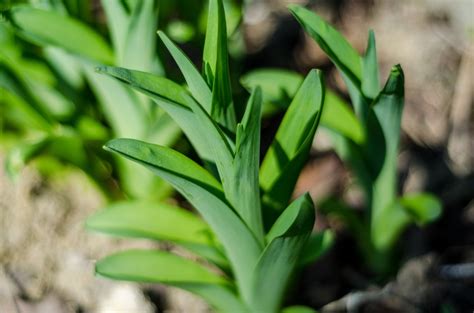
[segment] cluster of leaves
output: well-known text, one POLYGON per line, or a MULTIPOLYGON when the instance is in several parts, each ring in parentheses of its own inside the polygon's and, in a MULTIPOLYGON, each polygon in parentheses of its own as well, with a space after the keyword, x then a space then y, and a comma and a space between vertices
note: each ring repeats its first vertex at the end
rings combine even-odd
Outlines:
MULTIPOLYGON (((353 105, 354 111, 342 100, 328 90, 326 94, 325 108, 321 120, 333 140, 334 147, 339 156, 350 166, 364 192, 367 210, 365 216, 359 217, 354 210, 338 199, 329 199, 319 204, 325 213, 335 215, 343 219, 353 233, 363 253, 374 270, 382 274, 389 271, 393 257, 394 246, 403 229, 412 222, 422 226, 436 219, 441 214, 441 204, 435 196, 425 193, 408 194, 398 197, 397 163, 400 135, 400 125, 404 102, 404 75, 400 65, 394 66, 384 87, 380 87, 377 57, 374 32, 370 31, 366 53, 361 57, 342 35, 315 13, 298 6, 290 6, 290 10, 306 31, 316 42, 338 69, 347 87, 353 105)), ((267 112, 283 109, 288 105, 287 99, 293 95, 302 82, 302 76, 292 72, 272 69, 261 69, 243 76, 242 83, 249 89, 260 84, 266 97, 267 112)))
POLYGON ((203 71, 202 75, 182 51, 163 33, 159 31, 159 36, 182 72, 187 84, 187 89, 165 78, 148 73, 117 67, 101 67, 97 71, 112 77, 149 97, 172 117, 186 135, 203 161, 205 168, 179 152, 169 148, 133 139, 116 139, 106 143, 106 149, 144 166, 168 182, 194 206, 204 221, 181 208, 153 202, 137 205, 118 203, 91 217, 87 223, 89 229, 121 236, 131 236, 170 241, 193 252, 208 263, 215 271, 210 270, 199 262, 187 260, 170 252, 151 250, 122 252, 109 256, 97 263, 96 270, 99 274, 116 279, 164 283, 188 290, 204 298, 216 309, 223 312, 278 312, 295 271, 321 254, 331 241, 331 232, 312 234, 315 212, 311 198, 306 194, 289 203, 298 176, 309 154, 313 139, 321 117, 325 94, 321 73, 315 70, 310 72, 294 96, 271 146, 260 168, 260 134, 262 95, 260 86, 253 89, 246 105, 243 116, 238 123, 230 84, 225 17, 222 0, 210 0, 208 22, 203 58, 203 71))
MULTIPOLYGON (((27 4, 15 1, 2 8, 4 20, 0 22, 0 79, 2 119, 1 125, 3 146, 9 151, 6 163, 8 172, 13 178, 29 162, 34 159, 53 161, 58 160, 78 167, 85 171, 109 197, 121 196, 110 181, 110 159, 101 150, 102 143, 113 137, 127 137, 150 141, 164 145, 173 145, 180 137, 180 129, 164 111, 152 105, 150 101, 109 78, 97 75, 94 68, 101 64, 121 66, 137 70, 150 71, 158 75, 164 75, 164 69, 156 53, 156 30, 159 16, 163 16, 162 24, 174 34, 179 41, 191 40, 191 34, 183 34, 183 28, 199 28, 203 14, 195 14, 200 11, 207 13, 202 4, 165 1, 159 2, 155 0, 108 0, 102 2, 107 23, 105 29, 96 21, 101 18, 92 15, 92 0, 31 1, 27 4), (168 13, 184 6, 193 14, 180 20, 168 18, 168 13)), ((122 158, 115 158, 114 170, 119 175, 121 191, 133 198, 151 198, 161 199, 169 195, 171 188, 151 173, 122 158)), ((229 2, 229 12, 238 11, 236 6, 229 2)))

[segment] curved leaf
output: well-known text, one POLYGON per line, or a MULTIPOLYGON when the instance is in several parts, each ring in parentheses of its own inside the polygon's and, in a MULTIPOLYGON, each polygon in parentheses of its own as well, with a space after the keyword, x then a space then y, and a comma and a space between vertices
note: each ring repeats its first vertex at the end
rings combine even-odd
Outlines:
POLYGON ((309 153, 312 143, 321 115, 325 93, 321 72, 313 70, 308 75, 288 109, 278 130, 274 140, 263 161, 260 171, 260 184, 265 194, 263 199, 267 208, 264 214, 265 222, 267 226, 272 224, 281 211, 287 204, 292 194, 296 180, 305 163, 309 153))
POLYGON ((187 290, 202 297, 217 309, 222 312, 246 312, 245 307, 238 299, 229 286, 229 283, 222 277, 210 271, 197 263, 163 251, 131 250, 112 255, 105 258, 96 263, 96 271, 99 275, 114 279, 167 284, 187 290))
POLYGON ((320 47, 336 65, 356 86, 360 86, 362 77, 361 59, 358 53, 342 35, 319 16, 313 12, 298 5, 289 5, 289 9, 309 35, 317 42, 320 47))
POLYGON ((92 216, 87 220, 86 227, 91 230, 97 231, 120 236, 148 238, 158 240, 167 240, 179 243, 183 242, 196 244, 213 245, 211 231, 205 223, 190 212, 178 207, 154 201, 142 201, 126 201, 114 203, 100 212, 92 216))
POLYGON ((290 204, 281 215, 272 227, 267 236, 269 243, 262 254, 254 271, 253 286, 253 291, 251 301, 251 307, 256 312, 267 313, 272 313, 277 312, 284 299, 284 294, 290 282, 291 277, 300 259, 301 253, 309 237, 313 227, 315 219, 315 213, 312 200, 307 193, 290 204))
POLYGON ((431 194, 425 193, 419 193, 415 194, 407 194, 398 200, 402 206, 412 217, 418 225, 424 225, 437 219, 441 215, 442 211, 442 204, 439 199, 435 196, 431 194))
POLYGON ((42 10, 27 6, 16 6, 7 12, 7 17, 13 24, 17 28, 28 36, 32 36, 35 39, 50 45, 61 47, 71 52, 105 63, 113 63, 114 59, 113 52, 103 38, 87 25, 79 21, 52 11, 42 10))
POLYGON ((171 149, 130 139, 116 139, 108 142, 105 148, 143 165, 170 183, 198 210, 222 243, 226 254, 229 259, 237 279, 239 290, 245 300, 249 298, 251 274, 248 269, 253 267, 256 263, 261 251, 261 247, 249 229, 227 204, 220 184, 214 179, 212 175, 187 157, 171 149))
POLYGON ((196 100, 205 108, 206 112, 211 113, 212 109, 212 95, 211 91, 199 72, 194 65, 184 53, 162 32, 158 30, 158 34, 180 69, 188 85, 190 91, 196 100))

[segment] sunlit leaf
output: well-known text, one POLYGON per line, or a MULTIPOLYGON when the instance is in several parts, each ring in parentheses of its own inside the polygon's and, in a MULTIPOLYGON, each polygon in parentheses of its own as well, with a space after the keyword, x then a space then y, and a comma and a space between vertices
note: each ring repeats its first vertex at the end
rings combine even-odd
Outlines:
POLYGON ((320 120, 324 99, 324 87, 321 73, 317 71, 313 70, 308 75, 292 102, 285 115, 272 144, 264 159, 260 171, 260 184, 264 192, 263 200, 266 207, 264 212, 265 226, 271 225, 281 211, 287 204, 291 196, 298 177, 308 157, 312 144, 313 138, 320 120))
POLYGON ((201 296, 217 309, 223 312, 245 312, 245 308, 233 292, 229 284, 223 277, 219 276, 200 265, 196 263, 178 256, 162 251, 130 250, 112 255, 105 258, 96 263, 96 272, 100 275, 114 279, 167 284, 187 290, 201 296))
POLYGON ((255 265, 262 249, 247 227, 226 202, 225 197, 219 184, 210 173, 185 156, 169 148, 128 139, 116 139, 111 141, 106 145, 107 149, 143 165, 170 183, 198 210, 214 232, 221 243, 234 271, 241 292, 245 298, 249 296, 251 279, 251 274, 248 269, 255 265))

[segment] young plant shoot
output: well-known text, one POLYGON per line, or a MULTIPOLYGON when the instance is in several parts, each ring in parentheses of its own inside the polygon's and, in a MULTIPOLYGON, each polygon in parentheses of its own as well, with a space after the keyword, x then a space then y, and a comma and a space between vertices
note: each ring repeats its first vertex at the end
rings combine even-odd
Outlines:
POLYGON ((160 76, 124 68, 105 66, 97 70, 148 96, 175 121, 186 135, 203 161, 204 167, 182 154, 170 148, 133 139, 116 139, 106 143, 106 149, 145 167, 169 183, 190 202, 199 213, 202 219, 181 208, 160 203, 145 201, 137 205, 118 203, 90 218, 87 223, 89 229, 110 234, 170 241, 196 254, 201 260, 192 261, 168 252, 156 250, 119 252, 96 263, 96 273, 114 279, 162 283, 188 290, 202 297, 216 310, 222 312, 251 312, 268 313, 279 312, 284 302, 286 291, 297 269, 313 260, 327 247, 331 237, 329 233, 312 234, 316 214, 311 199, 307 193, 290 203, 296 180, 308 156, 323 108, 325 93, 321 72, 313 70, 307 76, 291 102, 273 142, 260 167, 260 129, 262 105, 262 93, 259 86, 252 90, 242 118, 238 120, 236 116, 229 75, 226 23, 222 0, 210 0, 209 5, 208 24, 204 50, 202 75, 183 52, 163 33, 159 31, 159 36, 183 74, 187 84, 187 88, 160 76), (213 269, 203 265, 204 259, 213 269))
MULTIPOLYGON (((394 66, 384 87, 380 87, 377 57, 374 32, 370 31, 367 49, 364 55, 360 56, 341 34, 316 14, 300 6, 291 5, 290 10, 306 31, 317 43, 338 69, 348 89, 354 111, 341 99, 330 91, 326 91, 324 110, 321 117, 321 124, 331 135, 336 152, 352 169, 365 196, 367 210, 362 218, 340 200, 330 199, 320 204, 320 208, 328 214, 339 216, 353 233, 369 265, 376 273, 386 275, 393 269, 395 247, 397 240, 405 227, 413 222, 422 226, 436 219, 441 214, 441 204, 435 196, 425 193, 408 194, 398 197, 397 161, 401 128, 400 127, 404 101, 404 75, 400 65, 394 66)), ((265 106, 264 111, 268 114, 288 106, 288 102, 304 79, 298 74, 283 70, 269 69, 259 69, 242 77, 242 83, 249 91, 257 85, 262 86, 265 106)))

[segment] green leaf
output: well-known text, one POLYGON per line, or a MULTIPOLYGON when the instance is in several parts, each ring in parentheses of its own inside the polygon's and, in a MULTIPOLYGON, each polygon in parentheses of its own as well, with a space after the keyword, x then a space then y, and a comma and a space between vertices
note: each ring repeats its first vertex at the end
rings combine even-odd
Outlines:
POLYGON ((313 227, 315 219, 315 213, 312 200, 307 193, 296 200, 286 208, 272 227, 267 236, 267 239, 269 243, 262 254, 254 271, 254 280, 253 291, 251 301, 251 307, 256 312, 267 313, 277 312, 283 302, 285 292, 290 282, 291 277, 299 261, 301 253, 309 237, 313 227))
POLYGON ((316 234, 312 234, 308 240, 302 252, 301 258, 299 262, 299 266, 305 266, 310 264, 314 262, 331 248, 334 242, 335 238, 334 233, 330 230, 326 230, 316 234))
POLYGON ((292 307, 287 307, 282 310, 281 313, 317 313, 317 311, 309 307, 303 306, 290 306, 292 307))
POLYGON ((114 80, 108 77, 98 75, 92 68, 91 64, 84 64, 84 69, 86 76, 90 83, 91 87, 99 100, 106 118, 113 130, 115 136, 142 139, 146 133, 147 125, 147 118, 144 110, 138 103, 138 99, 135 94, 125 86, 123 86, 114 80))
POLYGON ((151 97, 163 110, 167 112, 183 131, 189 139, 196 150, 202 159, 213 163, 214 157, 206 139, 197 132, 195 127, 198 123, 197 118, 187 103, 190 97, 186 97, 187 91, 179 85, 165 78, 151 74, 137 71, 133 71, 121 68, 113 67, 102 67, 97 69, 98 72, 108 75, 151 97))
POLYGON ((310 151, 315 133, 318 126, 323 106, 325 90, 322 78, 322 74, 318 71, 313 70, 308 75, 292 102, 287 112, 284 117, 273 142, 263 161, 260 171, 260 185, 264 192, 263 200, 265 205, 264 210, 265 225, 271 225, 281 211, 287 204, 291 196, 298 177, 306 161, 310 151))
POLYGON ((178 207, 154 201, 134 200, 136 201, 124 201, 114 203, 100 212, 89 218, 86 225, 88 229, 119 236, 146 238, 171 241, 179 244, 180 242, 208 245, 213 245, 212 233, 206 224, 200 219, 190 212, 178 207))
POLYGON ((297 5, 290 5, 289 9, 307 32, 317 43, 341 72, 342 77, 346 83, 354 107, 357 114, 361 120, 364 126, 366 122, 369 104, 362 91, 362 60, 358 53, 340 33, 319 16, 311 11, 297 5))
POLYGON ((123 59, 121 65, 131 69, 146 71, 151 71, 156 51, 156 37, 157 17, 158 13, 156 0, 138 0, 132 12, 128 26, 123 59))
POLYGON ((361 61, 358 53, 342 35, 319 16, 313 12, 298 5, 290 5, 289 9, 305 30, 318 44, 321 48, 338 68, 342 72, 357 86, 360 86, 362 77, 361 61))
POLYGON ((46 119, 22 98, 18 96, 10 91, 0 86, 0 93, 2 97, 2 105, 5 106, 5 110, 2 113, 6 119, 17 125, 20 129, 24 128, 26 131, 30 130, 35 129, 48 132, 52 131, 53 127, 50 122, 46 119))
POLYGON ((335 94, 329 91, 327 91, 325 95, 324 108, 321 117, 320 125, 337 132, 357 144, 363 144, 365 140, 365 135, 363 127, 347 104, 335 94))
POLYGON ((211 113, 212 107, 212 95, 211 91, 199 72, 186 55, 161 31, 158 31, 158 34, 172 56, 180 69, 186 81, 190 91, 196 100, 205 108, 206 112, 211 113))
POLYGON ((130 18, 124 5, 123 1, 119 0, 100 0, 105 13, 107 19, 107 23, 109 30, 114 49, 117 55, 117 63, 122 64, 124 58, 128 29, 130 18))
POLYGON ((226 254, 234 271, 240 292, 245 300, 249 298, 251 275, 248 269, 253 267, 256 263, 261 251, 261 247, 248 228, 229 206, 226 201, 220 185, 210 173, 185 156, 171 149, 130 139, 116 139, 108 142, 105 148, 145 166, 174 186, 200 213, 222 243, 226 254))
MULTIPOLYGON (((259 69, 244 75, 241 79, 241 83, 247 90, 251 91, 257 86, 262 87, 263 97, 263 101, 267 106, 264 110, 264 115, 283 109, 287 109, 292 99, 303 82, 303 78, 300 74, 291 71, 275 69, 259 69)), ((363 143, 365 134, 364 130, 349 106, 333 92, 326 90, 324 105, 325 109, 323 110, 320 123, 321 125, 337 132, 359 144, 363 143)))
POLYGON ((365 56, 362 57, 362 70, 363 74, 362 83, 362 88, 363 94, 367 97, 371 99, 375 99, 378 94, 380 90, 379 73, 379 69, 378 65, 375 38, 374 32, 370 29, 369 34, 368 45, 366 51, 365 56))
POLYGON ((407 194, 398 200, 402 206, 411 216, 415 220, 418 225, 425 225, 437 219, 441 215, 442 211, 442 204, 439 199, 435 196, 431 194, 425 193, 418 193, 414 194, 407 194))
MULTIPOLYGON (((397 167, 398 149, 400 137, 401 118, 404 100, 404 76, 401 67, 398 65, 393 67, 389 78, 384 88, 374 102, 373 109, 381 128, 385 141, 385 158, 379 174, 374 182, 372 209, 372 237, 376 247, 383 249, 388 248, 381 238, 385 238, 380 233, 382 230, 375 224, 389 225, 394 222, 392 213, 387 212, 394 209, 392 204, 395 202, 397 193, 397 167)), ((383 231, 388 232, 385 226, 383 231)))
POLYGON ((232 191, 227 193, 229 200, 233 206, 258 239, 263 243, 263 226, 262 222, 259 186, 260 141, 261 108, 262 102, 261 91, 258 86, 250 96, 242 122, 237 126, 237 135, 236 154, 233 164, 234 174, 231 185, 232 191))
POLYGON ((224 6, 222 0, 209 0, 209 6, 208 19, 203 57, 203 69, 206 80, 212 91, 212 110, 211 114, 212 118, 231 132, 235 132, 236 120, 232 97, 229 68, 227 41, 227 33, 224 6))
POLYGON ((258 69, 250 72, 241 77, 240 81, 243 86, 250 92, 258 86, 262 88, 263 101, 264 105, 263 114, 269 114, 278 110, 287 108, 303 81, 303 77, 298 73, 286 70, 269 68, 267 69, 258 69))
POLYGON ((245 312, 244 306, 240 302, 230 288, 228 283, 224 278, 213 273, 199 264, 167 252, 159 251, 131 250, 112 255, 105 258, 96 263, 96 272, 100 275, 113 279, 167 284, 187 290, 202 297, 219 310, 223 312, 245 312))
POLYGON ((114 59, 113 52, 101 36, 88 26, 77 20, 57 13, 53 11, 48 11, 37 9, 27 6, 16 6, 7 12, 7 17, 18 30, 33 38, 46 44, 61 47, 71 52, 105 63, 113 63, 114 59))

